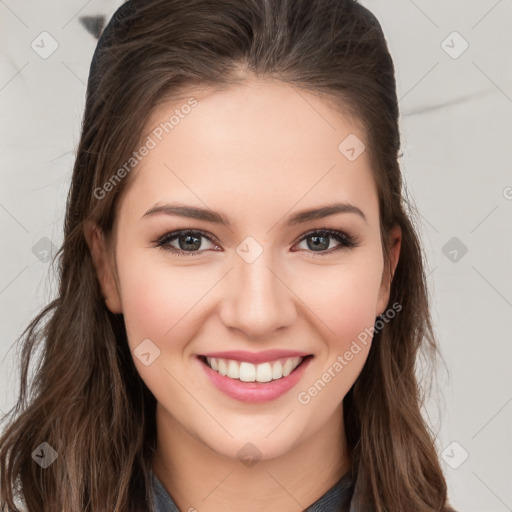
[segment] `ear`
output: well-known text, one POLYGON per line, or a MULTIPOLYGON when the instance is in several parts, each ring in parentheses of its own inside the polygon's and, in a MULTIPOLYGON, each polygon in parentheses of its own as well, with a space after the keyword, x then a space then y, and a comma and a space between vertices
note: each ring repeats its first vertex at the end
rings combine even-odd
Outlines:
POLYGON ((106 246, 103 234, 100 228, 95 224, 91 222, 86 222, 84 229, 84 235, 89 248, 103 296, 107 307, 113 313, 122 313, 122 309, 121 302, 110 259, 106 246))
POLYGON ((391 277, 388 272, 388 268, 384 268, 377 304, 376 316, 382 315, 389 301, 391 284, 398 262, 400 253, 402 234, 402 230, 398 224, 391 229, 389 236, 390 244, 390 255, 391 277))

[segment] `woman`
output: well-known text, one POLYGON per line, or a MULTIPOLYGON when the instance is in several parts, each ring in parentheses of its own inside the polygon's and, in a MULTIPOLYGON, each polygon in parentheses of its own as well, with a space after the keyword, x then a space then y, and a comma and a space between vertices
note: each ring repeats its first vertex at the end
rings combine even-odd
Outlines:
POLYGON ((435 359, 437 347, 431 324, 421 248, 405 203, 397 158, 400 145, 394 69, 380 25, 370 12, 352 0, 130 0, 118 9, 99 41, 91 66, 82 132, 68 198, 58 297, 41 312, 23 334, 21 394, 0 442, 1 507, 15 511, 15 493, 28 511, 301 511, 448 511, 447 489, 431 434, 421 415, 422 394, 414 372, 417 355, 424 349, 435 359), (28 362, 38 343, 42 343, 42 359, 28 393, 28 362))

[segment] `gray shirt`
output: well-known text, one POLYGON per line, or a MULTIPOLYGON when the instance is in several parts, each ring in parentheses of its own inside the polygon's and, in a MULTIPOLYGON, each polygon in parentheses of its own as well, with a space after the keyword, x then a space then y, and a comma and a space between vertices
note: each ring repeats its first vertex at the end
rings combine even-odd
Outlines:
MULTIPOLYGON (((339 510, 341 503, 345 501, 351 484, 351 479, 348 472, 332 487, 322 496, 303 512, 334 512, 339 510)), ((154 473, 153 472, 154 484, 154 490, 155 512, 180 512, 176 504, 154 473)))

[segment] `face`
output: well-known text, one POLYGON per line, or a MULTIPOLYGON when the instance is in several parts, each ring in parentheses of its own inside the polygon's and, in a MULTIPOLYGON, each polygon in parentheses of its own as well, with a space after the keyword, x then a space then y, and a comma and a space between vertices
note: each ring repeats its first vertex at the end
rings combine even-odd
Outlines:
MULTIPOLYGON (((291 450, 325 427, 342 409, 342 401, 364 366, 371 342, 359 343, 359 351, 350 358, 344 357, 360 334, 374 325, 375 317, 386 310, 390 285, 384 277, 377 194, 367 150, 355 159, 342 143, 348 136, 366 139, 356 123, 330 107, 323 99, 283 83, 253 80, 226 90, 193 95, 198 103, 159 139, 151 131, 169 119, 181 104, 160 104, 144 130, 156 143, 130 176, 131 182, 121 198, 115 224, 117 287, 108 271, 99 273, 108 308, 123 314, 136 369, 158 402, 157 414, 175 428, 181 428, 215 452, 234 458, 247 441, 253 443, 265 458, 273 458, 291 450), (193 218, 180 215, 174 207, 200 208, 206 212, 193 218), (338 211, 322 217, 322 207, 342 204, 338 211), (297 216, 300 212, 320 210, 320 214, 297 216)), ((95 251, 97 268, 101 268, 101 251, 95 251)))

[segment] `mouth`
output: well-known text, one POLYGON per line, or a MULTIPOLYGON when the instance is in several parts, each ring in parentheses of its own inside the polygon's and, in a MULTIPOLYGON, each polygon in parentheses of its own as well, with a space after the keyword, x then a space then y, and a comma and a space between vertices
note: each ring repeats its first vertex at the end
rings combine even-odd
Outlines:
POLYGON ((197 358, 211 370, 224 377, 240 382, 263 384, 284 379, 304 365, 303 364, 314 356, 312 354, 305 356, 287 357, 255 364, 245 361, 230 359, 211 357, 201 355, 197 358))

